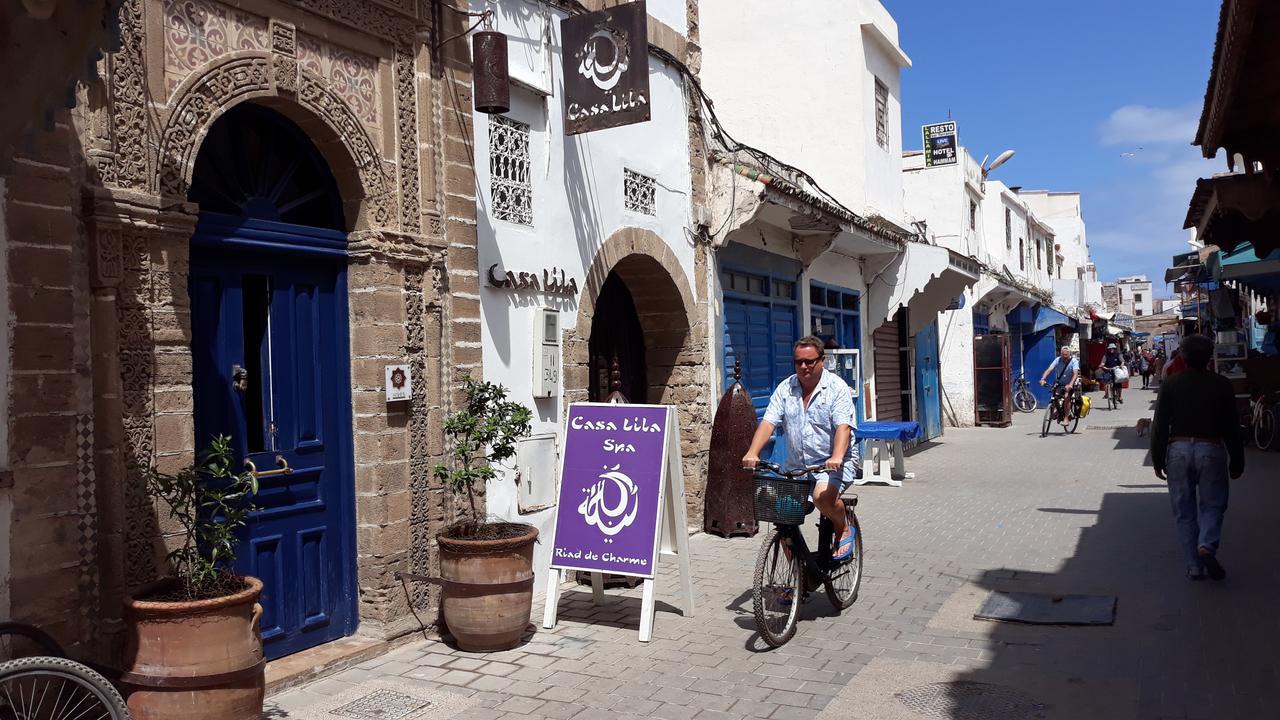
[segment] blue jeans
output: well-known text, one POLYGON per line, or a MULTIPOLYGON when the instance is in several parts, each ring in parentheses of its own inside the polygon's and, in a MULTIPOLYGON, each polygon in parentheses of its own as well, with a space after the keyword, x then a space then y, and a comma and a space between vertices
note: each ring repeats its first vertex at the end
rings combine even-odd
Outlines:
POLYGON ((1229 491, 1228 456, 1226 448, 1220 443, 1173 441, 1168 448, 1166 470, 1170 498, 1175 519, 1178 537, 1188 567, 1200 567, 1199 549, 1204 548, 1215 554, 1219 546, 1223 519, 1227 508, 1229 491))

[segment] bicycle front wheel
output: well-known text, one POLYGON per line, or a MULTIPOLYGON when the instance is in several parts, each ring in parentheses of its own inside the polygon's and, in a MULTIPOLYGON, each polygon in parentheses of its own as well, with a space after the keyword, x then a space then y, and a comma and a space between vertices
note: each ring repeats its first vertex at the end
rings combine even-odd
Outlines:
POLYGON ((1276 428, 1276 415, 1272 408, 1263 408, 1259 413, 1258 417, 1254 424, 1254 440, 1259 450, 1268 450, 1275 440, 1276 428))
POLYGON ((11 718, 49 720, 129 720, 131 717, 121 696, 105 678, 88 667, 64 658, 39 656, 8 661, 0 664, 0 718, 11 718))
POLYGON ((848 525, 854 534, 854 546, 852 556, 831 569, 826 582, 826 589, 832 605, 838 610, 846 609, 856 601, 859 593, 863 562, 863 536, 854 509, 846 504, 845 512, 848 525))
POLYGON ((1042 431, 1041 436, 1044 437, 1048 435, 1050 428, 1055 417, 1055 413, 1056 401, 1050 401, 1046 408, 1042 426, 1042 431))
POLYGON ((1025 413, 1033 413, 1036 407, 1036 402, 1033 394, 1028 390, 1024 388, 1017 391, 1013 399, 1015 407, 1018 411, 1025 413))
POLYGON ((766 535, 759 552, 755 569, 753 592, 754 617, 761 638, 771 647, 781 647, 795 635, 799 607, 803 592, 803 575, 801 563, 793 552, 789 557, 784 535, 775 528, 766 535))

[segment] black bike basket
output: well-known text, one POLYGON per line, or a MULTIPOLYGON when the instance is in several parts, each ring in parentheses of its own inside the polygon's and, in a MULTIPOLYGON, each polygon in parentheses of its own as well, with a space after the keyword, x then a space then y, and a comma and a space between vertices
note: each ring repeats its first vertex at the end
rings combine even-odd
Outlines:
POLYGON ((759 523, 766 522, 789 525, 798 525, 804 522, 810 491, 810 484, 807 478, 792 479, 757 475, 755 479, 754 508, 755 519, 759 523))

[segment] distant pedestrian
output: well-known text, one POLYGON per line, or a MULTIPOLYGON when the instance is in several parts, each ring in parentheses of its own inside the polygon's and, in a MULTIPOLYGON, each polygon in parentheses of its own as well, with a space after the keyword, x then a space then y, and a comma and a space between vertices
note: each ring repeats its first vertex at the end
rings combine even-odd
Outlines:
POLYGON ((1154 370, 1155 358, 1153 354, 1148 349, 1142 349, 1139 360, 1143 384, 1142 385, 1143 389, 1148 389, 1150 386, 1150 381, 1154 370))
POLYGON ((1179 542, 1182 546, 1188 580, 1201 580, 1206 573, 1211 579, 1222 580, 1226 571, 1217 558, 1224 515, 1228 505, 1229 479, 1239 478, 1244 469, 1243 445, 1232 385, 1226 378, 1208 369, 1213 352, 1213 341, 1202 335, 1190 335, 1183 340, 1178 352, 1187 368, 1161 384, 1152 425, 1151 454, 1156 476, 1167 481, 1179 542))

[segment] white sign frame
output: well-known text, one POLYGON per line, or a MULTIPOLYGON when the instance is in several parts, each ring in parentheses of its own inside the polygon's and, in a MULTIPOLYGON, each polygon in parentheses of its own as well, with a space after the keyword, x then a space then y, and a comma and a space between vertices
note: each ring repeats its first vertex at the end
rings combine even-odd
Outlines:
POLYGON ((400 402, 412 400, 412 378, 410 365, 401 363, 399 364, 390 364, 385 366, 385 397, 387 402, 400 402), (397 371, 402 372, 405 379, 403 386, 398 388, 393 385, 393 376, 397 371))
MULTIPOLYGON (((676 560, 681 583, 677 591, 683 617, 694 617, 695 608, 688 542, 688 530, 682 469, 678 415, 675 407, 668 405, 637 405, 637 407, 663 407, 666 411, 666 441, 659 490, 659 513, 651 566, 652 576, 643 578, 641 616, 638 636, 640 642, 651 642, 654 621, 656 588, 659 562, 663 559, 676 560)), ((569 571, 577 569, 566 566, 554 566, 555 558, 549 558, 543 624, 544 629, 555 628, 562 585, 569 571)), ((604 597, 602 573, 587 569, 591 578, 593 604, 600 605, 604 597)), ((566 452, 561 452, 559 478, 563 478, 566 452)), ((605 403, 574 403, 574 405, 609 405, 605 403)), ((555 531, 553 527, 551 547, 555 548, 555 531)))

